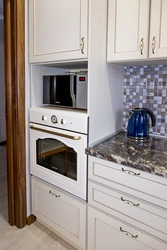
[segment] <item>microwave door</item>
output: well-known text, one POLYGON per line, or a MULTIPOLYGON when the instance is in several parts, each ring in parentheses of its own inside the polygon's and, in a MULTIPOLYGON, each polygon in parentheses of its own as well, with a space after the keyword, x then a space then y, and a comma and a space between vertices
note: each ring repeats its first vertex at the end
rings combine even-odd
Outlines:
POLYGON ((55 104, 56 98, 56 77, 54 76, 43 76, 43 104, 55 104))
POLYGON ((70 75, 70 92, 72 100, 72 107, 75 108, 76 106, 76 100, 75 102, 76 96, 76 76, 72 75, 70 75))
POLYGON ((73 103, 71 95, 71 76, 67 75, 59 75, 61 76, 56 76, 56 98, 55 105, 63 106, 68 107, 73 107, 73 103))
POLYGON ((56 76, 50 76, 50 104, 55 104, 56 98, 56 76))

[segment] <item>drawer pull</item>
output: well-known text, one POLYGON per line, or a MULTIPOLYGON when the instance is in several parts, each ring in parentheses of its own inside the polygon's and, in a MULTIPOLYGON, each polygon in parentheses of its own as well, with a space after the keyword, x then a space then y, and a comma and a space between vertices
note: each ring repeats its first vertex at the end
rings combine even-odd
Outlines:
POLYGON ((50 190, 49 193, 50 194, 55 197, 60 197, 60 195, 57 195, 50 190))
POLYGON ((132 237, 133 238, 138 238, 138 235, 135 235, 135 236, 129 232, 122 229, 122 227, 120 227, 120 231, 127 235, 128 236, 132 237))
POLYGON ((121 200, 126 203, 130 205, 132 205, 138 207, 139 205, 139 203, 136 204, 128 200, 126 200, 122 197, 121 196, 121 200))
POLYGON ((122 171, 129 174, 139 176, 140 174, 141 173, 136 173, 132 171, 128 170, 126 170, 123 168, 122 167, 122 171))

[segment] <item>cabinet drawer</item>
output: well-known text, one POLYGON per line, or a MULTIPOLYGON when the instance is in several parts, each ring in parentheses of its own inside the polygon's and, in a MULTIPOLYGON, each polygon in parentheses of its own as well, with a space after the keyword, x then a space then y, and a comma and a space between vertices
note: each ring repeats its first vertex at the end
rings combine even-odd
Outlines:
POLYGON ((130 250, 157 250, 165 250, 167 247, 167 245, 151 237, 139 230, 133 226, 129 225, 125 222, 117 220, 115 217, 111 217, 92 208, 88 206, 88 245, 87 249, 92 250, 96 249, 99 250, 118 250, 116 249, 123 250, 127 249, 130 250))
POLYGON ((151 203, 154 199, 152 198, 155 197, 158 199, 158 205, 167 208, 167 178, 156 176, 137 169, 124 166, 119 164, 104 160, 94 157, 89 157, 88 174, 89 179, 93 180, 111 187, 114 185, 114 188, 119 189, 118 186, 122 185, 124 192, 129 193, 131 189, 134 193, 139 190, 142 194, 145 194, 151 203))
POLYGON ((121 192, 117 190, 111 189, 105 187, 89 181, 88 186, 88 200, 89 204, 98 208, 109 214, 115 213, 116 217, 118 212, 124 215, 134 219, 152 228, 152 233, 157 237, 167 242, 167 210, 154 206, 142 200, 137 198, 121 192))
POLYGON ((64 236, 76 245, 82 248, 78 249, 85 249, 86 239, 86 233, 85 235, 86 229, 86 204, 81 202, 79 199, 76 199, 71 196, 67 195, 61 190, 57 188, 34 177, 32 177, 32 211, 35 216, 41 220, 46 224, 47 224, 62 235, 64 236))

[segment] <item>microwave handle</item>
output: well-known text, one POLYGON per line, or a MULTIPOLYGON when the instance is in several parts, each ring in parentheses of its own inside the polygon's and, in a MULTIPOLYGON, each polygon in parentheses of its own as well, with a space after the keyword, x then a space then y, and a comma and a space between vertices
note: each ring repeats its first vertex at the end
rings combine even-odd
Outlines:
POLYGON ((34 126, 35 125, 31 125, 30 128, 31 129, 46 133, 53 134, 54 135, 63 137, 74 140, 79 140, 83 137, 79 136, 73 136, 69 135, 56 132, 51 131, 46 129, 42 129, 34 126))
POLYGON ((76 104, 74 92, 74 78, 75 76, 74 75, 70 75, 70 93, 72 100, 72 107, 75 108, 76 106, 76 104))

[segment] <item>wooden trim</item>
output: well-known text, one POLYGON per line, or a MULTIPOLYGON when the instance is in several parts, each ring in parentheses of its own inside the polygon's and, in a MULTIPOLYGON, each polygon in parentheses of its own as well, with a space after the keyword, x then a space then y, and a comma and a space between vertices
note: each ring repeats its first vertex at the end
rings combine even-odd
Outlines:
POLYGON ((14 6, 13 11, 14 17, 13 38, 14 36, 15 60, 14 70, 15 74, 15 80, 13 84, 14 89, 13 93, 14 93, 13 99, 14 104, 13 109, 13 118, 15 121, 13 125, 14 129, 14 162, 15 194, 15 225, 19 228, 23 228, 26 224, 26 219, 27 215, 26 208, 26 164, 25 141, 25 24, 24 20, 25 16, 25 11, 24 0, 14 0, 14 6))
POLYGON ((32 213, 28 218, 27 216, 27 225, 30 225, 36 221, 36 215, 35 217, 32 213))
POLYGON ((5 48, 5 73, 6 95, 6 105, 7 117, 6 121, 7 127, 7 158, 8 180, 8 199, 9 221, 10 225, 15 225, 19 228, 25 227, 26 223, 26 178, 26 164, 25 141, 25 36, 25 9, 25 0, 4 0, 4 26, 5 48))

